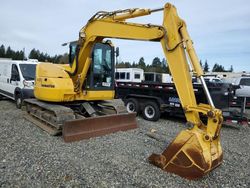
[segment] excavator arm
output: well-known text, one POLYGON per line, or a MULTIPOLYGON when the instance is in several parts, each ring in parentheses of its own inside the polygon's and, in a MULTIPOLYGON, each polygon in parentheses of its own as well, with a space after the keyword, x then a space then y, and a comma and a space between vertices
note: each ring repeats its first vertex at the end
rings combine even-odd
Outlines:
POLYGON ((221 111, 215 108, 212 101, 205 82, 203 78, 203 73, 197 56, 193 47, 191 39, 187 31, 186 24, 177 14, 176 8, 172 5, 168 3, 163 8, 151 10, 149 9, 131 9, 108 12, 101 11, 94 15, 82 29, 80 30, 76 56, 72 65, 63 67, 70 76, 74 85, 74 90, 70 94, 75 95, 72 99, 79 97, 79 100, 86 100, 80 97, 84 95, 84 84, 88 74, 92 60, 91 54, 94 44, 102 42, 104 38, 111 38, 137 40, 147 41, 160 42, 167 60, 176 87, 188 124, 192 125, 192 128, 182 131, 166 149, 161 155, 153 154, 149 157, 149 161, 164 170, 175 173, 185 178, 194 179, 201 177, 222 163, 222 151, 220 143, 220 132, 222 120, 222 116, 221 111), (208 99, 208 104, 197 104, 196 101, 190 73, 191 67, 196 75, 200 79, 208 99), (158 11, 163 11, 163 25, 140 24, 127 22, 127 19, 136 17, 145 16, 158 11), (202 115, 206 117, 203 122, 200 117, 202 115))

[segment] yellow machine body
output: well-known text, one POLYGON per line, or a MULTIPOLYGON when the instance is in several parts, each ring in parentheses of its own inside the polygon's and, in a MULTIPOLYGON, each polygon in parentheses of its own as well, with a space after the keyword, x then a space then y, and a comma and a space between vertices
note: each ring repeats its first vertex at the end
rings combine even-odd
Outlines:
MULTIPOLYGON (((78 49, 74 60, 70 66, 64 65, 44 64, 40 64, 37 68, 35 91, 35 95, 38 99, 50 102, 60 102, 79 101, 83 100, 90 101, 98 100, 113 99, 114 95, 114 89, 104 90, 96 90, 86 87, 86 81, 89 77, 91 68, 94 60, 93 51, 94 46, 98 43, 103 43, 103 38, 112 38, 151 41, 160 42, 171 72, 187 121, 194 126, 193 128, 182 131, 166 149, 161 155, 154 154, 149 157, 149 161, 154 164, 167 171, 175 173, 185 178, 194 179, 201 177, 222 163, 222 151, 220 143, 220 132, 222 120, 222 116, 221 111, 215 108, 210 100, 210 104, 197 104, 195 97, 190 74, 191 69, 202 80, 203 72, 192 44, 192 40, 188 34, 185 22, 178 16, 176 9, 173 5, 167 3, 164 8, 155 10, 145 9, 130 9, 111 12, 106 12, 102 11, 93 16, 84 27, 80 30, 79 39, 77 43, 78 49), (127 22, 126 19, 147 15, 160 10, 164 11, 162 25, 142 24, 127 22), (207 121, 205 123, 200 120, 200 113, 207 117, 207 121)), ((203 83, 204 90, 207 89, 205 83, 203 83)), ((211 96, 207 93, 208 98, 211 96)))
POLYGON ((64 69, 62 65, 58 64, 46 63, 42 63, 37 65, 36 74, 36 82, 34 92, 35 97, 43 101, 56 102, 65 102, 80 101, 84 100, 88 101, 97 100, 109 100, 114 98, 114 90, 108 91, 89 91, 84 93, 84 92, 77 93, 74 89, 74 84, 71 78, 68 74, 64 69))

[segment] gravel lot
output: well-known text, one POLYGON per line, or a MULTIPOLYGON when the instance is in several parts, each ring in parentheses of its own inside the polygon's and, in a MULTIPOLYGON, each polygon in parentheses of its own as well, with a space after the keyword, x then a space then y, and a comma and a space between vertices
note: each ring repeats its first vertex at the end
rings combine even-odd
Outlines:
POLYGON ((22 118, 22 111, 15 108, 15 104, 7 99, 0 102, 0 126, 0 187, 185 187, 189 186, 194 187, 250 187, 250 127, 242 127, 238 129, 226 127, 222 129, 222 144, 224 152, 224 161, 222 165, 203 178, 197 181, 189 181, 173 174, 167 173, 152 165, 147 162, 147 157, 153 152, 159 153, 165 149, 165 145, 169 143, 179 131, 185 128, 184 122, 176 122, 164 119, 154 123, 146 121, 139 117, 138 118, 139 129, 128 131, 68 144, 64 143, 61 137, 53 137, 44 132, 29 122, 22 118), (165 141, 161 142, 146 136, 146 132, 153 128, 165 136, 165 141))

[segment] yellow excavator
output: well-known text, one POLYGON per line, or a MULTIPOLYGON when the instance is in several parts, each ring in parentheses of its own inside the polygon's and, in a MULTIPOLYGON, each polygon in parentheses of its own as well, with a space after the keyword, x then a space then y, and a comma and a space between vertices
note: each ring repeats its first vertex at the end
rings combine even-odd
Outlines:
POLYGON ((203 77, 203 71, 201 68, 185 23, 177 14, 176 8, 172 5, 168 3, 163 8, 155 9, 129 9, 110 12, 101 11, 95 14, 79 32, 79 40, 70 44, 69 65, 65 65, 46 63, 41 63, 37 66, 34 92, 36 99, 26 100, 27 106, 27 111, 34 119, 39 120, 41 128, 47 129, 52 127, 58 130, 62 129, 63 136, 65 141, 73 141, 106 134, 117 131, 132 129, 137 127, 134 114, 127 114, 120 105, 116 105, 103 100, 112 100, 114 97, 114 68, 115 50, 110 40, 103 40, 107 38, 125 39, 147 41, 160 42, 165 55, 188 123, 193 127, 179 133, 169 146, 165 150, 162 154, 152 154, 149 158, 149 162, 161 168, 166 171, 174 173, 189 179, 196 179, 201 177, 222 163, 222 151, 220 141, 220 131, 223 118, 220 110, 215 108, 203 77), (158 11, 163 11, 163 25, 141 24, 128 22, 125 20, 136 17, 145 16, 158 11), (190 74, 191 69, 200 80, 207 97, 209 104, 197 104, 195 97, 190 74), (206 117, 205 120, 201 116, 206 117))

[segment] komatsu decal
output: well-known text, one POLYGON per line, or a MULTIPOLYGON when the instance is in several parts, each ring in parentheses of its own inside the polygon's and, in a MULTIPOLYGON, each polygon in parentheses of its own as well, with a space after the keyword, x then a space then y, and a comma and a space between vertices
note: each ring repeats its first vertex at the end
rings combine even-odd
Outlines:
POLYGON ((41 85, 42 87, 55 88, 55 85, 49 84, 43 84, 41 85))

